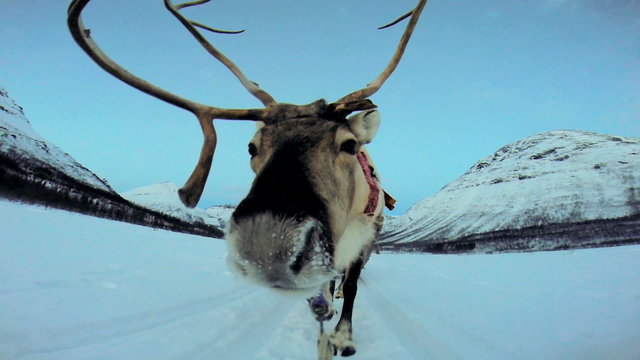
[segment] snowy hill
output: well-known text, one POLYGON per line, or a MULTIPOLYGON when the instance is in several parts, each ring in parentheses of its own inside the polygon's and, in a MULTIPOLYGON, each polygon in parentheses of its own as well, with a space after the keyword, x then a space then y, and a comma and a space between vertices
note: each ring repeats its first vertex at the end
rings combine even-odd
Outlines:
POLYGON ((159 212, 164 213, 191 223, 204 223, 224 229, 229 218, 235 207, 230 205, 224 206, 216 206, 204 210, 197 208, 187 208, 180 200, 177 192, 179 188, 175 183, 165 182, 134 189, 120 194, 128 200, 142 206, 159 212))
POLYGON ((40 136, 31 126, 22 109, 8 95, 7 91, 0 87, 0 196, 13 200, 44 205, 101 217, 164 229, 221 238, 222 234, 217 222, 206 223, 200 222, 193 223, 186 219, 182 219, 150 210, 131 203, 123 198, 112 189, 105 180, 99 177, 77 162, 73 157, 40 136))
POLYGON ((8 95, 7 91, 0 87, 0 153, 10 155, 13 161, 25 164, 36 161, 38 165, 46 164, 55 169, 86 185, 111 193, 115 193, 104 179, 100 178, 80 164, 71 156, 56 146, 47 141, 34 131, 22 108, 15 103, 8 95))
MULTIPOLYGON (((555 224, 590 224, 594 221, 613 219, 636 219, 635 225, 625 231, 635 231, 637 242, 640 229, 636 218, 640 215, 640 139, 620 137, 576 131, 553 131, 532 136, 503 147, 494 154, 479 161, 465 174, 445 187, 435 195, 416 204, 402 216, 392 220, 385 229, 383 242, 389 244, 399 244, 459 241, 478 234, 488 234, 493 237, 510 237, 504 232, 520 229, 534 229, 538 232, 544 232, 546 227, 555 224)), ((512 232, 513 240, 517 240, 518 232, 512 232)), ((536 241, 537 234, 531 238, 536 241)))
MULTIPOLYGON (((0 359, 22 360, 175 359, 231 359, 282 360, 315 359, 318 327, 303 298, 285 297, 250 285, 229 273, 225 263, 226 244, 197 236, 168 232, 59 211, 0 201, 1 226, 0 247, 0 359)), ((481 255, 374 254, 363 273, 354 310, 354 338, 359 346, 353 360, 470 359, 474 360, 605 359, 639 359, 640 307, 640 246, 617 247, 571 251, 481 255)))

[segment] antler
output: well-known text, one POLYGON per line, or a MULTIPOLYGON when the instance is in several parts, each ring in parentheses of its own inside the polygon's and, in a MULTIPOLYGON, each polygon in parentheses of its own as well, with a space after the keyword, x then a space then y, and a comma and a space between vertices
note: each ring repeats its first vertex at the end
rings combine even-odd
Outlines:
POLYGON ((345 103, 368 98, 378 91, 383 84, 393 72, 399 63, 410 38, 413 32, 424 7, 428 0, 420 0, 415 8, 406 14, 394 21, 378 29, 382 29, 390 27, 410 16, 411 17, 399 42, 396 51, 387 66, 377 78, 365 87, 349 94, 339 99, 336 103, 345 103))
MULTIPOLYGON (((193 207, 197 204, 204 188, 210 169, 217 142, 217 138, 213 124, 213 118, 235 120, 264 120, 268 114, 267 109, 226 109, 205 105, 186 99, 154 85, 132 74, 108 57, 91 38, 90 31, 85 28, 82 22, 81 13, 90 0, 74 0, 70 5, 68 11, 68 26, 73 37, 80 47, 102 68, 115 77, 135 88, 161 100, 184 109, 194 114, 200 123, 204 137, 204 141, 197 164, 191 175, 183 187, 179 191, 180 198, 186 206, 193 207)), ((193 26, 201 27, 205 26, 186 19, 179 13, 178 9, 203 3, 210 0, 201 0, 174 6, 169 0, 165 0, 165 4, 174 16, 193 34, 203 47, 232 71, 249 92, 255 96, 266 106, 275 105, 276 101, 272 97, 246 78, 242 72, 227 58, 210 44, 204 38, 193 26)))
POLYGON ((72 0, 68 10, 68 26, 75 41, 102 69, 129 85, 161 100, 191 112, 196 116, 202 128, 204 139, 198 162, 187 182, 179 191, 180 200, 187 206, 194 207, 201 197, 211 166, 217 142, 217 137, 213 123, 213 119, 244 120, 264 121, 270 123, 289 118, 317 116, 329 119, 342 118, 351 112, 370 109, 376 106, 368 98, 376 92, 397 66, 427 0, 420 0, 416 8, 385 27, 391 26, 409 16, 411 17, 394 55, 385 69, 371 84, 344 97, 332 104, 327 104, 322 100, 305 105, 280 104, 272 97, 255 83, 249 80, 235 64, 206 40, 195 27, 218 33, 239 33, 243 31, 227 31, 212 28, 184 17, 179 11, 184 8, 204 4, 211 0, 197 0, 176 5, 169 0, 164 0, 165 6, 178 21, 192 34, 205 50, 229 69, 246 89, 263 104, 266 108, 254 109, 227 109, 201 104, 179 96, 146 81, 132 74, 108 57, 92 39, 90 31, 84 27, 81 18, 81 13, 90 0, 72 0))

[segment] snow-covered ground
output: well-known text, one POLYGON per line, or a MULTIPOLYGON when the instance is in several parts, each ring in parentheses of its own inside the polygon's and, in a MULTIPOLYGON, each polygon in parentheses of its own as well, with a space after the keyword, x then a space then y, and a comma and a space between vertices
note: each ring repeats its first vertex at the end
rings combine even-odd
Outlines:
MULTIPOLYGON (((225 262, 225 243, 219 240, 162 231, 65 212, 1 201, 0 209, 0 359, 22 360, 77 359, 315 359, 317 328, 303 299, 282 296, 243 283, 227 270, 225 262)), ((640 357, 640 245, 575 251, 489 255, 374 255, 364 271, 354 312, 354 335, 359 347, 355 359, 636 359, 640 357)))

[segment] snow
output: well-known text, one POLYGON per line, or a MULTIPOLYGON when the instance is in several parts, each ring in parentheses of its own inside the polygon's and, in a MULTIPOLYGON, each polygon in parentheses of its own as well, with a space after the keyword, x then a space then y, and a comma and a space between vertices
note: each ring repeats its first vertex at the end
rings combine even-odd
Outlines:
POLYGON ((402 242, 413 242, 416 236, 428 236, 436 240, 452 240, 468 235, 507 229, 515 229, 546 224, 577 222, 596 219, 611 219, 640 213, 640 139, 568 130, 558 130, 531 136, 503 147, 493 154, 479 161, 465 174, 447 185, 438 193, 415 204, 402 216, 390 219, 384 228, 386 232, 402 232, 392 240, 402 242))
MULTIPOLYGON (((227 270, 225 262, 226 247, 223 241, 164 231, 0 200, 0 359, 23 360, 86 359, 315 359, 317 327, 303 299, 275 294, 242 282, 227 270)), ((364 270, 354 311, 354 336, 359 348, 353 359, 640 359, 640 245, 586 250, 492 255, 454 255, 392 254, 374 255, 364 270)))
POLYGON ((36 140, 43 140, 32 128, 30 123, 24 113, 23 109, 18 105, 9 97, 7 92, 4 88, 0 87, 0 121, 11 126, 16 130, 36 140))
POLYGON ((25 159, 37 159, 83 183, 108 192, 114 192, 105 180, 100 178, 80 164, 71 156, 53 144, 44 139, 32 128, 21 107, 16 104, 8 95, 7 91, 0 87, 0 153, 7 154, 19 162, 28 161, 25 159))
POLYGON ((215 226, 221 229, 225 229, 227 223, 230 218, 235 206, 228 205, 216 206, 205 209, 195 208, 189 208, 184 205, 179 198, 178 191, 179 187, 175 184, 170 182, 165 182, 141 187, 122 193, 121 196, 130 201, 147 208, 176 217, 191 223, 200 222, 215 226))

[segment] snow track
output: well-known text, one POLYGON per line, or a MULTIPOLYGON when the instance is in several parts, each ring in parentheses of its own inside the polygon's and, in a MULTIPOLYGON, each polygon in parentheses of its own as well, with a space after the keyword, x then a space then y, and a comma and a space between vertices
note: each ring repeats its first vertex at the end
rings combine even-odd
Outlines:
MULTIPOLYGON (((294 360, 315 358, 318 326, 311 316, 304 299, 276 294, 241 282, 226 270, 224 242, 218 240, 165 232, 68 213, 0 201, 0 360, 224 359, 294 360)), ((363 272, 353 317, 354 337, 358 346, 354 360, 391 359, 625 359, 640 358, 640 275, 636 269, 640 259, 640 246, 547 253, 453 256, 415 255, 375 255, 363 272)), ((337 315, 328 327, 336 323, 337 315)))
POLYGON ((440 341, 440 330, 433 331, 423 324, 419 323, 415 316, 395 305, 392 300, 386 298, 385 294, 365 279, 361 279, 360 294, 361 305, 366 306, 367 311, 374 322, 378 323, 381 328, 385 329, 388 334, 374 337, 367 333, 367 338, 386 338, 395 339, 395 345, 392 352, 386 355, 385 358, 420 359, 424 358, 435 359, 460 359, 455 350, 449 345, 440 341), (372 313, 373 309, 381 309, 372 313))

